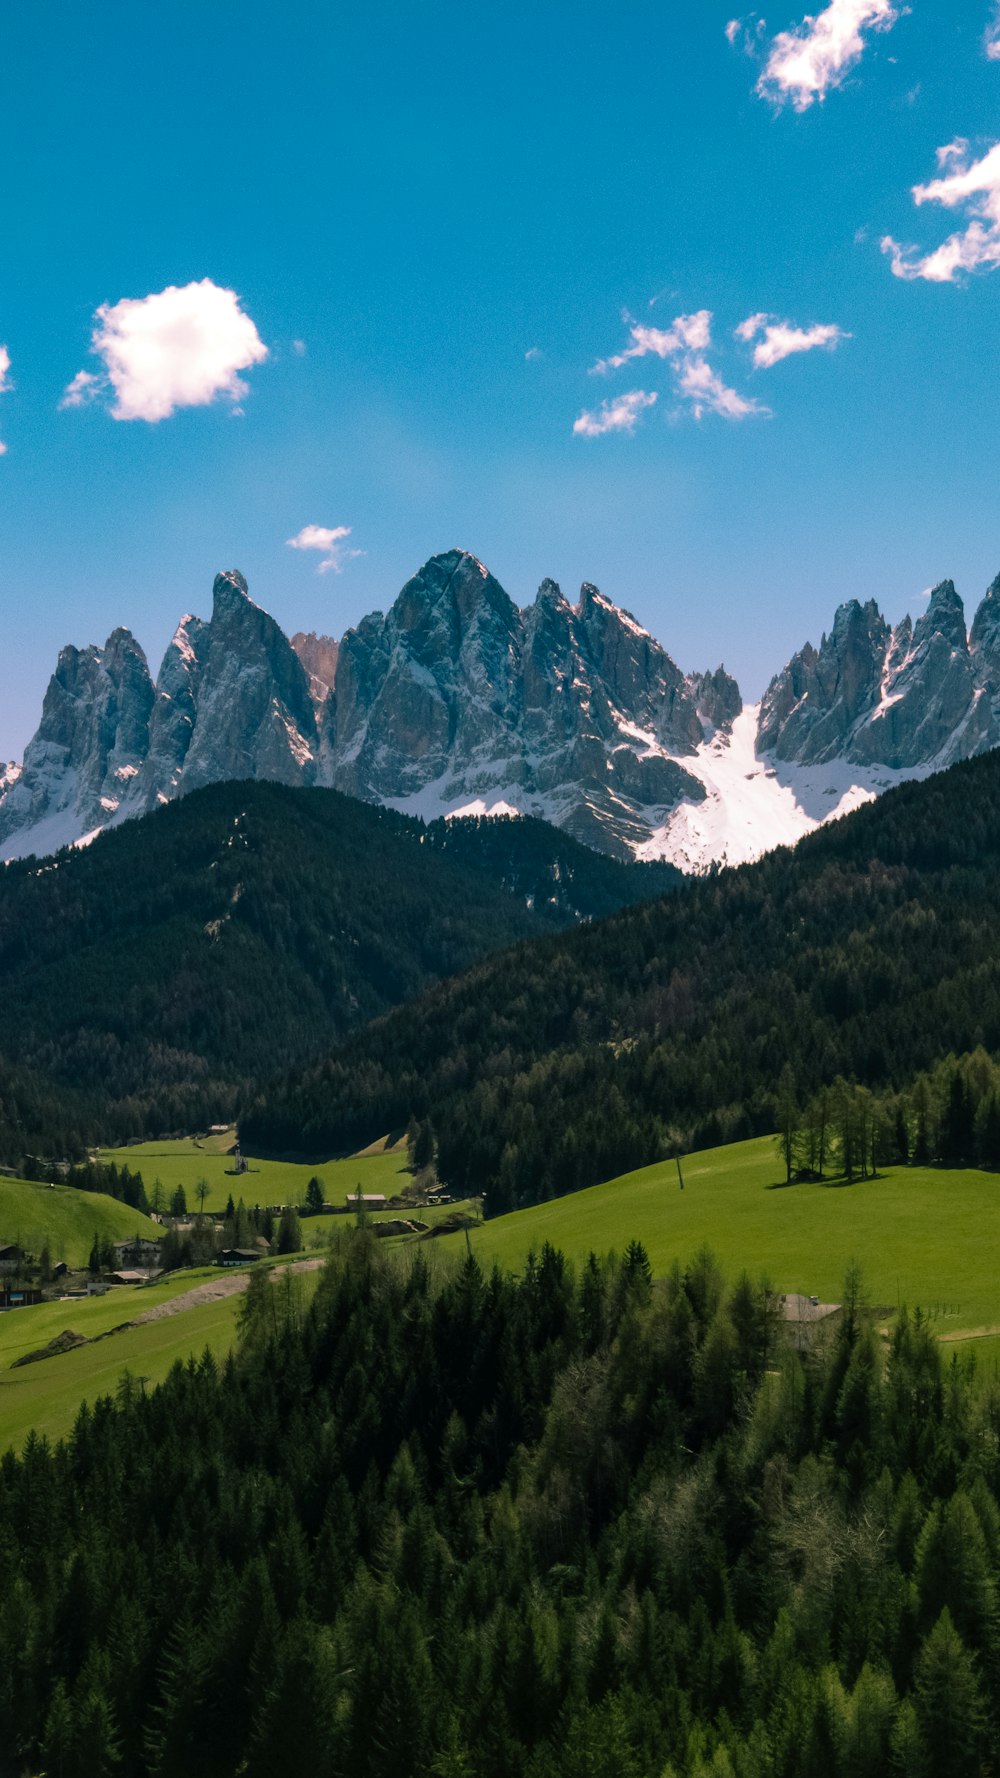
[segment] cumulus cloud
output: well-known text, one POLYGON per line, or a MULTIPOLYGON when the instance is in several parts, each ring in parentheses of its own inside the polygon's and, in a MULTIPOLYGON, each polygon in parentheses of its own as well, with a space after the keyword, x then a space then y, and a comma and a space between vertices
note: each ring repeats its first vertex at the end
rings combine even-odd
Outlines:
POLYGON ((351 534, 351 526, 326 527, 310 524, 305 526, 293 537, 286 540, 287 547, 299 550, 320 552, 321 558, 317 565, 317 573, 322 574, 328 572, 341 573, 346 562, 365 553, 357 548, 346 548, 345 541, 351 534))
POLYGON ((807 15, 799 26, 776 34, 770 46, 767 62, 757 84, 757 94, 779 105, 789 101, 797 112, 805 111, 816 101, 823 101, 828 91, 839 87, 860 60, 866 47, 865 32, 888 31, 909 8, 895 4, 893 0, 833 0, 816 16, 807 15))
POLYGON ((237 404, 249 391, 239 374, 269 356, 252 319, 241 309, 238 295, 205 279, 181 287, 171 286, 145 297, 104 304, 96 311, 91 350, 103 361, 103 373, 78 372, 66 389, 61 407, 81 406, 99 397, 110 397, 113 419, 160 421, 181 408, 207 405, 223 398, 237 404))
POLYGON ((607 359, 599 360, 592 368, 592 374, 603 374, 621 367, 631 360, 653 354, 662 360, 674 357, 687 350, 703 350, 710 342, 711 311, 702 310, 692 314, 678 316, 667 330, 633 323, 630 328, 631 344, 621 352, 607 359))
POLYGON ((905 280, 921 279, 932 282, 954 282, 960 273, 1000 266, 1000 142, 993 145, 978 161, 971 158, 968 143, 960 138, 936 150, 940 177, 912 188, 915 204, 936 203, 947 209, 964 211, 968 219, 965 227, 954 232, 936 249, 922 257, 916 248, 902 246, 887 234, 881 241, 882 252, 890 256, 893 275, 905 280))
POLYGON ((993 17, 988 25, 984 34, 983 45, 986 57, 991 60, 1000 60, 1000 0, 997 0, 993 17))
POLYGON ((851 336, 835 324, 816 324, 807 328, 801 328, 763 313, 756 313, 746 318, 734 331, 736 337, 746 342, 757 339, 753 354, 754 368, 769 368, 790 356, 816 349, 834 350, 841 342, 851 336))
POLYGON ((658 398, 657 393, 634 390, 613 399, 604 401, 599 410, 582 412, 573 424, 574 434, 595 438, 611 432, 633 432, 642 411, 654 404, 658 398))

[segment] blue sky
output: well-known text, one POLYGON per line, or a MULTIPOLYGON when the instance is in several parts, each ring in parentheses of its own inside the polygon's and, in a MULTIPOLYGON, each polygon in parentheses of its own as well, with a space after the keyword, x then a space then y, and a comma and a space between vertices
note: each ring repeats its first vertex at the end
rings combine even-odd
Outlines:
POLYGON ((894 621, 938 578, 953 575, 970 611, 1000 566, 997 428, 1000 174, 987 157, 1000 136, 1000 59, 989 54, 992 0, 832 0, 809 27, 803 7, 743 15, 728 4, 394 5, 391 9, 198 0, 49 11, 11 0, 0 72, 0 147, 5 168, 0 339, 10 359, 0 395, 0 759, 21 754, 60 644, 101 641, 117 622, 134 629, 155 666, 182 611, 208 612, 213 572, 237 565, 282 624, 336 633, 391 598, 426 555, 458 543, 477 552, 521 604, 549 574, 573 596, 585 577, 637 614, 686 669, 726 662, 749 695, 850 596, 874 596, 894 621), (191 329, 173 329, 171 302, 200 306, 207 291, 219 326, 195 367, 181 364, 191 329), (334 573, 319 550, 287 547, 307 527, 350 530, 334 573), (165 326, 152 384, 132 328, 165 326), (780 357, 791 337, 827 328, 823 342, 780 357), (783 86, 774 69, 803 67, 818 84, 783 86), (143 302, 173 288, 183 294, 152 311, 143 302), (756 314, 767 318, 744 340, 733 331, 756 314), (852 29, 861 53, 835 62, 852 29))

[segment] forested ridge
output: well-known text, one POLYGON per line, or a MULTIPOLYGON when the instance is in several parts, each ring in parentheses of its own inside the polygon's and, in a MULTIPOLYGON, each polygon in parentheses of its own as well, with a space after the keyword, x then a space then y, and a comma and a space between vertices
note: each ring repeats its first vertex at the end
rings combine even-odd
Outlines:
POLYGON ((291 1284, 253 1278, 242 1315, 241 1351, 224 1364, 191 1360, 153 1392, 125 1376, 116 1401, 81 1410, 72 1438, 53 1450, 38 1436, 0 1462, 0 1772, 82 1778, 414 1778, 985 1778, 999 1738, 1000 1401, 904 1313, 882 1349, 851 1276, 834 1341, 803 1355, 781 1342, 768 1290, 744 1278, 726 1288, 708 1254, 654 1286, 641 1246, 574 1272, 548 1247, 516 1279, 465 1265, 437 1283, 420 1255, 405 1269, 362 1233, 336 1251, 305 1313, 291 1284))
POLYGON ((658 1158, 674 1146, 708 1146, 777 1128, 779 1080, 787 1066, 800 1101, 841 1075, 875 1089, 901 1088, 949 1052, 1000 1051, 1000 938, 996 886, 1000 855, 1000 756, 990 753, 919 784, 911 783, 762 861, 695 884, 684 894, 621 912, 591 927, 514 949, 375 1022, 316 1067, 278 1083, 247 1112, 240 1127, 246 1141, 271 1149, 317 1153, 352 1147, 413 1116, 430 1122, 437 1136, 440 1175, 459 1192, 485 1190, 491 1213, 590 1184, 658 1158))
POLYGON ((47 1152, 78 1153, 82 1142, 198 1127, 232 1115, 248 1087, 285 1065, 305 1063, 379 1013, 523 936, 555 930, 673 886, 679 875, 668 866, 625 866, 536 821, 472 821, 453 832, 324 790, 297 790, 265 783, 227 783, 208 788, 102 835, 88 848, 9 865, 0 872, 0 1145, 8 1160, 39 1144, 47 1152))

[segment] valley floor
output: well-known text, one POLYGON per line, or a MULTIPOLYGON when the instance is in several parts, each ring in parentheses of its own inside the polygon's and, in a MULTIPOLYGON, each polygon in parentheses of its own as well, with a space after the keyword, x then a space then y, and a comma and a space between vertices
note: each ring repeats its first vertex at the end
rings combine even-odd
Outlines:
MULTIPOLYGON (((773 1137, 685 1156, 681 1191, 675 1161, 659 1163, 582 1192, 472 1227, 470 1244, 482 1266, 517 1270, 548 1241, 577 1263, 640 1239, 658 1277, 709 1247, 731 1282, 745 1269, 754 1278, 766 1276, 774 1289, 839 1302, 845 1273, 853 1261, 861 1265, 867 1300, 889 1320, 901 1304, 924 1311, 949 1354, 972 1352, 983 1375, 1000 1369, 1000 1177, 974 1170, 891 1168, 875 1180, 785 1186, 773 1137)), ((0 1449, 22 1446, 31 1429, 54 1439, 69 1432, 82 1401, 114 1393, 124 1370, 152 1385, 164 1378, 174 1362, 208 1350, 221 1359, 234 1345, 239 1298, 249 1273, 179 1272, 152 1286, 119 1289, 102 1298, 49 1303, 0 1315, 0 1449), (67 1328, 95 1342, 13 1371, 10 1365, 24 1353, 39 1349, 67 1328)), ((229 1183, 222 1136, 212 1151, 188 1143, 119 1151, 146 1174, 155 1161, 166 1184, 185 1183, 190 1198, 199 1170, 212 1181, 211 1205, 220 1209, 229 1183)), ((364 1190, 392 1190, 392 1179, 406 1180, 403 1155, 382 1153, 316 1168, 321 1177, 347 1180, 364 1167, 364 1190)), ((310 1169, 262 1162, 261 1201, 272 1192, 298 1200, 310 1169)), ((420 1246, 434 1265, 461 1263, 467 1238, 459 1232, 420 1246)), ((314 1218, 302 1224, 307 1239, 352 1238, 354 1218, 314 1218)), ((420 1213, 428 1221, 448 1214, 444 1207, 420 1213)), ((315 1286, 315 1268, 301 1280, 306 1292, 315 1286)), ((406 1238, 387 1245, 400 1252, 411 1244, 406 1238)))

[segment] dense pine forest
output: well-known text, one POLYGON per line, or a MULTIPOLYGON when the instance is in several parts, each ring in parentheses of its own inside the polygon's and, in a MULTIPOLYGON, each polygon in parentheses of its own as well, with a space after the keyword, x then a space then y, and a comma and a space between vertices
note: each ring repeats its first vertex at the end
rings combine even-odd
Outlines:
POLYGON ((373 1017, 518 938, 557 930, 671 889, 680 875, 668 866, 628 866, 598 855, 538 820, 431 825, 338 794, 262 783, 228 783, 206 789, 101 836, 89 848, 7 866, 0 873, 0 1154, 16 1162, 26 1148, 74 1156, 86 1142, 198 1127, 232 1116, 249 1087, 286 1065, 306 1063, 373 1017))
POLYGON ((800 1104, 840 1076, 880 1093, 902 1089, 950 1052, 1000 1051, 1000 929, 995 912, 1000 855, 1000 756, 991 753, 920 784, 907 784, 787 850, 574 932, 516 948, 381 1019, 304 1075, 299 1071, 258 1098, 240 1123, 244 1140, 264 1148, 321 1153, 347 1149, 415 1116, 434 1128, 441 1177, 460 1192, 485 1189, 491 1214, 593 1183, 682 1147, 707 1146, 776 1129, 781 1119, 779 1084, 790 1069, 792 1094, 800 1104))
POLYGON ((335 1251, 307 1310, 290 1282, 253 1277, 242 1314, 240 1351, 222 1366, 192 1359, 152 1393, 126 1375, 116 1398, 81 1411, 72 1438, 53 1450, 38 1436, 0 1463, 0 1771, 63 1778, 292 1778, 792 1778, 976 1778, 1000 1736, 996 1678, 1000 1649, 1000 1396, 942 1353, 924 1325, 903 1313, 883 1347, 852 1274, 831 1342, 803 1355, 784 1344, 768 1290, 743 1278, 727 1288, 709 1254, 654 1286, 642 1247, 574 1272, 547 1248, 517 1278, 482 1275, 473 1258, 437 1281, 420 1255, 404 1268, 361 1233, 335 1251))

